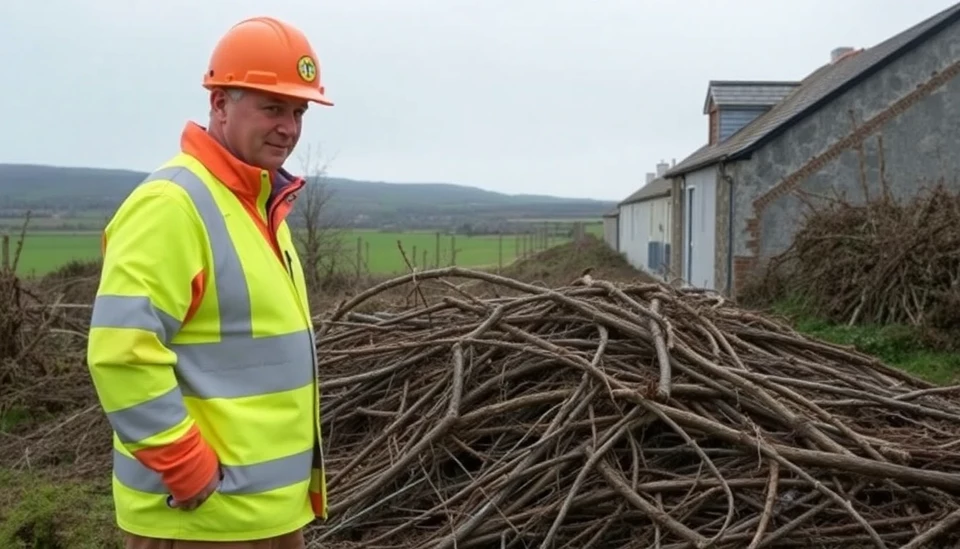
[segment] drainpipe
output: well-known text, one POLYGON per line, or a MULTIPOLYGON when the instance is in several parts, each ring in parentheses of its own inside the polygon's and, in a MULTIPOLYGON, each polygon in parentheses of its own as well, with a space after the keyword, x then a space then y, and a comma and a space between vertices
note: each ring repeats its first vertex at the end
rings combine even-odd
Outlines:
POLYGON ((679 272, 675 274, 675 278, 679 279, 681 288, 690 284, 687 280, 687 271, 685 268, 685 263, 690 261, 687 240, 689 236, 687 232, 688 223, 686 218, 687 214, 687 192, 686 174, 680 176, 678 185, 679 191, 678 195, 675 199, 679 205, 679 215, 673 217, 679 217, 679 237, 676 241, 680 244, 671 253, 678 254, 680 261, 679 272))
POLYGON ((734 249, 734 213, 735 203, 734 196, 735 186, 733 178, 726 172, 726 165, 721 163, 719 167, 719 171, 722 178, 729 186, 728 222, 727 233, 728 243, 727 258, 726 281, 726 290, 728 298, 733 295, 733 281, 734 249))

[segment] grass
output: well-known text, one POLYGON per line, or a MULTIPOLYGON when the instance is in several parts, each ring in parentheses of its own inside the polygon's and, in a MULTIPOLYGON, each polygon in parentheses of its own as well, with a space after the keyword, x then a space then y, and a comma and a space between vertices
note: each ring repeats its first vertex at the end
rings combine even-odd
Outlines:
POLYGON ((20 408, 13 408, 4 411, 0 411, 0 434, 6 431, 10 431, 15 427, 30 420, 28 412, 20 408))
MULTIPOLYGON (((361 256, 366 261, 369 271, 374 274, 390 274, 403 272, 407 269, 396 242, 400 241, 410 261, 414 261, 413 253, 416 249, 416 262, 418 266, 423 264, 423 252, 427 253, 427 266, 434 266, 437 249, 436 233, 430 231, 384 232, 373 230, 346 230, 342 233, 343 247, 349 252, 346 261, 354 262, 359 238, 361 256)), ((95 231, 43 231, 27 232, 17 271, 22 276, 33 276, 46 274, 73 260, 85 261, 96 259, 100 254, 100 233, 95 231)), ((470 267, 484 267, 497 266, 502 259, 504 266, 514 261, 522 251, 518 235, 482 235, 476 236, 456 235, 452 242, 450 235, 440 235, 440 265, 450 265, 452 246, 456 247, 456 265, 470 267)), ((566 238, 554 237, 547 243, 551 246, 570 241, 566 238)), ((15 247, 15 237, 11 237, 11 247, 15 247)))
MULTIPOLYGON (((76 260, 84 261, 98 258, 100 254, 100 233, 80 231, 74 232, 57 232, 37 231, 28 233, 24 241, 17 272, 23 275, 41 275, 54 270, 66 263, 76 260)), ((16 246, 15 237, 11 237, 11 249, 16 246)))
POLYGON ((852 346, 859 351, 876 357, 889 365, 938 385, 960 383, 960 353, 932 350, 924 344, 918 329, 909 326, 893 325, 882 326, 860 325, 851 326, 834 324, 823 320, 810 313, 801 301, 794 299, 780 302, 773 307, 773 312, 789 318, 794 329, 809 336, 836 344, 852 346))
POLYGON ((7 549, 121 549, 122 539, 114 521, 114 511, 108 485, 58 479, 54 480, 45 475, 36 475, 26 471, 10 471, 0 469, 0 528, 0 547, 7 549))
MULTIPOLYGON (((423 267, 423 255, 426 251, 426 266, 431 267, 435 265, 438 244, 435 232, 425 231, 395 232, 371 231, 348 231, 343 234, 344 246, 349 250, 356 250, 358 238, 361 242, 361 252, 365 258, 370 272, 376 274, 389 274, 405 272, 407 268, 398 246, 400 242, 408 259, 423 267)), ((518 235, 480 235, 476 236, 456 235, 452 238, 448 235, 441 235, 439 242, 440 266, 450 265, 452 256, 452 250, 456 248, 456 264, 460 266, 473 267, 484 267, 497 266, 502 257, 503 264, 507 265, 515 260, 523 250, 522 243, 518 245, 518 235)), ((552 246, 570 241, 569 239, 553 237, 547 245, 552 246)))
MULTIPOLYGON (((40 231, 82 231, 95 232, 101 230, 109 216, 109 212, 91 212, 87 215, 67 217, 32 217, 29 221, 29 229, 40 231)), ((15 217, 1 217, 0 222, 0 233, 6 232, 12 234, 20 234, 26 219, 15 217)))

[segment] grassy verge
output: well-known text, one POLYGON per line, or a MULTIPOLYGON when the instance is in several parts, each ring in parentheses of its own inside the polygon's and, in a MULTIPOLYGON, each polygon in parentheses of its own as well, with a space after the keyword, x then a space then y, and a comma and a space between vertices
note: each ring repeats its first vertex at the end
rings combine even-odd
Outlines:
POLYGON ((40 473, 0 470, 0 540, 0 547, 12 549, 121 549, 122 539, 115 525, 113 507, 108 486, 98 486, 78 481, 54 480, 40 473))
POLYGON ((925 345, 921 335, 917 329, 907 326, 852 326, 832 324, 816 317, 798 300, 778 302, 772 309, 774 313, 790 318, 794 329, 809 336, 836 344, 852 346, 859 351, 876 357, 889 365, 936 384, 945 385, 960 382, 960 353, 934 350, 925 345))

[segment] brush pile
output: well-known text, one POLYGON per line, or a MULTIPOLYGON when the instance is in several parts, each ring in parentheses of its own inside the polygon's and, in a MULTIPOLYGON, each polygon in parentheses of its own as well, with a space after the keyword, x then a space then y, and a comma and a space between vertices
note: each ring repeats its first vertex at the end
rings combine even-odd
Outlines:
POLYGON ((21 468, 51 468, 51 472, 74 478, 86 475, 100 476, 109 471, 110 427, 98 406, 88 372, 84 363, 91 305, 64 302, 65 292, 27 285, 9 269, 0 269, 0 467, 21 468))
MULTIPOLYGON (((725 548, 796 547, 948 547, 960 544, 960 390, 935 387, 848 350, 804 338, 776 321, 738 309, 710 293, 673 288, 641 279, 620 286, 585 275, 572 284, 548 287, 453 267, 396 278, 365 291, 318 320, 318 352, 324 396, 323 413, 331 518, 308 529, 309 547, 386 549, 706 547, 725 548), (399 305, 405 292, 418 303, 399 305)), ((98 405, 83 361, 88 305, 64 306, 57 293, 46 299, 5 278, 3 315, 17 321, 16 344, 0 363, 0 417, 21 410, 29 419, 0 432, 0 468, 43 470, 45 475, 109 481, 110 429, 98 405)))
POLYGON ((782 272, 775 278, 786 284, 785 290, 793 294, 808 296, 819 314, 830 320, 841 323, 895 324, 951 330, 960 326, 960 196, 941 184, 899 202, 888 191, 860 205, 839 200, 813 209, 798 232, 791 248, 771 263, 782 272))
POLYGON ((343 304, 320 323, 318 349, 324 394, 324 423, 331 519, 309 530, 309 547, 462 549, 466 548, 785 547, 947 547, 960 543, 960 408, 957 388, 936 388, 848 350, 806 339, 781 324, 733 307, 712 294, 649 283, 618 286, 585 276, 570 285, 551 289, 451 267, 398 278, 370 289, 343 304), (364 302, 408 284, 421 297, 436 283, 451 290, 396 314, 359 312, 364 302), (474 279, 500 296, 481 299, 449 281, 474 279))
POLYGON ((77 388, 76 380, 86 373, 71 367, 78 360, 82 360, 90 306, 64 303, 64 294, 27 286, 15 273, 23 244, 23 237, 19 240, 11 261, 9 237, 3 236, 0 240, 0 344, 0 415, 14 407, 25 412, 55 413, 74 402, 76 394, 69 394, 70 387, 77 388), (62 375, 76 375, 77 379, 65 380, 62 375), (60 383, 68 390, 66 395, 61 390, 60 383))

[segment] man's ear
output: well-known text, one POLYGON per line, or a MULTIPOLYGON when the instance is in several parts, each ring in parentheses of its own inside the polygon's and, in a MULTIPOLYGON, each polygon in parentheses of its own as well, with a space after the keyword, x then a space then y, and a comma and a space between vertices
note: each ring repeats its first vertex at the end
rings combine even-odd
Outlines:
POLYGON ((222 120, 226 115, 226 109, 229 98, 225 90, 218 88, 214 88, 210 94, 210 115, 212 119, 218 119, 222 120))

